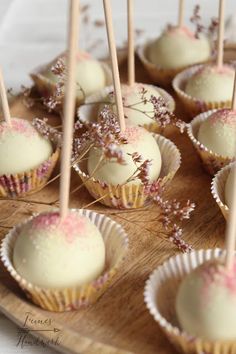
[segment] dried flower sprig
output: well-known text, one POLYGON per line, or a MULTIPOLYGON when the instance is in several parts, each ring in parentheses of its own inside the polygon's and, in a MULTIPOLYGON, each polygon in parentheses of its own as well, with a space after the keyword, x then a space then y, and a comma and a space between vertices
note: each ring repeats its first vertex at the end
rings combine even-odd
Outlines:
POLYGON ((61 146, 62 142, 62 133, 56 128, 55 128, 48 124, 48 119, 46 118, 40 119, 42 118, 34 118, 32 122, 32 124, 39 132, 42 135, 46 138, 49 139, 59 146, 61 146))
POLYGON ((159 220, 161 221, 166 231, 168 232, 170 241, 171 241, 183 252, 190 252, 193 248, 185 242, 182 238, 183 230, 178 223, 182 223, 185 220, 190 219, 190 214, 194 211, 195 207, 195 203, 194 203, 189 200, 183 203, 181 203, 175 199, 171 201, 163 199, 161 195, 157 195, 153 199, 161 210, 161 216, 159 220))
POLYGON ((27 109, 31 109, 35 104, 35 103, 38 99, 33 98, 32 95, 32 88, 27 87, 23 85, 21 85, 21 87, 22 101, 25 106, 27 109))
POLYGON ((196 5, 194 8, 192 18, 191 16, 190 21, 194 24, 196 28, 195 29, 195 37, 199 39, 200 34, 205 30, 205 28, 202 24, 201 22, 200 9, 200 5, 196 5))
POLYGON ((193 12, 193 14, 190 19, 190 20, 195 26, 195 37, 198 38, 200 37, 200 34, 204 34, 209 37, 213 39, 216 35, 218 27, 218 19, 216 18, 211 18, 209 26, 207 27, 202 24, 202 20, 200 12, 201 9, 199 4, 198 4, 194 7, 193 12))
MULTIPOLYGON (((50 97, 43 98, 43 104, 45 105, 49 112, 54 111, 62 110, 62 106, 64 98, 65 86, 66 79, 67 75, 67 70, 65 60, 65 55, 63 55, 57 59, 50 69, 53 74, 57 77, 57 81, 55 85, 55 88, 52 95, 48 96, 50 97)), ((82 95, 82 100, 86 99, 85 98, 85 93, 82 87, 77 83, 77 93, 82 95)))
MULTIPOLYGON (((104 106, 99 116, 98 122, 90 123, 86 126, 87 130, 79 136, 81 137, 75 139, 74 145, 74 149, 75 153, 79 153, 85 149, 89 144, 95 148, 103 149, 102 150, 105 159, 112 159, 116 158, 118 163, 124 163, 122 152, 119 147, 119 145, 128 143, 127 141, 121 133, 119 124, 116 116, 111 110, 109 106, 104 106)), ((79 129, 83 128, 83 123, 79 122, 75 124, 75 129, 79 129)))
MULTIPOLYGON (((153 95, 149 96, 146 88, 141 86, 140 92, 137 94, 141 97, 137 101, 129 105, 127 105, 125 101, 125 97, 123 97, 123 102, 124 108, 128 108, 142 113, 149 118, 155 121, 160 127, 164 128, 168 125, 173 125, 177 127, 182 134, 185 130, 186 126, 185 122, 177 118, 173 112, 171 112, 164 98, 161 96, 158 97, 153 95), (147 105, 149 102, 153 108, 148 110, 142 110, 138 107, 140 104, 147 105)), ((114 102, 114 91, 109 92, 109 98, 110 102, 114 102)))

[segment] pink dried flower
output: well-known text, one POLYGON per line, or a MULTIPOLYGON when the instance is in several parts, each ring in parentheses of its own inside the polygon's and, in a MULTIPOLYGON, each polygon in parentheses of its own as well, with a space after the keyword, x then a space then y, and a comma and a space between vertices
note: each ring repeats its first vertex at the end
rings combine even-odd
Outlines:
POLYGON ((218 19, 214 18, 212 18, 209 26, 207 27, 204 26, 201 22, 202 19, 200 13, 200 6, 198 3, 194 8, 192 18, 191 16, 190 20, 195 26, 195 37, 198 38, 199 38, 200 34, 203 33, 207 36, 213 37, 217 34, 216 33, 218 26, 218 19))
POLYGON ((142 161, 142 157, 139 153, 135 152, 131 155, 131 156, 133 160, 136 164, 139 163, 143 162, 142 161))
POLYGON ((64 76, 66 70, 65 59, 66 58, 60 57, 56 62, 51 68, 52 73, 57 76, 64 76))
POLYGON ((34 118, 32 122, 32 124, 38 132, 46 138, 49 139, 54 142, 59 146, 61 146, 62 142, 62 133, 60 132, 55 128, 54 128, 48 124, 47 123, 48 119, 46 118, 41 119, 39 118, 34 118))
POLYGON ((141 181, 144 185, 148 183, 149 183, 150 179, 149 173, 151 164, 152 164, 151 160, 146 159, 138 168, 138 172, 136 176, 136 178, 140 179, 141 181))
POLYGON ((181 228, 175 224, 173 225, 173 229, 170 236, 169 235, 169 240, 175 244, 178 248, 178 249, 184 253, 188 253, 192 251, 193 250, 192 246, 188 244, 183 240, 182 236, 183 232, 182 228, 181 228))
MULTIPOLYGON (((93 146, 94 148, 98 148, 102 150, 105 159, 115 159, 119 163, 124 164, 125 161, 122 150, 120 149, 120 145, 127 143, 127 140, 123 137, 121 133, 119 124, 116 115, 111 110, 109 106, 105 106, 102 110, 98 118, 98 122, 93 122, 86 125, 87 130, 79 136, 81 137, 75 139, 74 144, 74 155, 77 156, 89 146, 93 146)), ((83 124, 80 122, 76 124, 76 128, 83 128, 83 124)))
POLYGON ((159 207, 161 211, 161 215, 160 220, 165 228, 169 235, 169 239, 183 252, 189 252, 193 248, 185 242, 182 238, 183 231, 181 227, 176 223, 180 223, 184 220, 189 219, 191 214, 195 208, 195 204, 189 200, 182 204, 175 199, 171 201, 164 201, 161 194, 153 197, 153 199, 159 207))

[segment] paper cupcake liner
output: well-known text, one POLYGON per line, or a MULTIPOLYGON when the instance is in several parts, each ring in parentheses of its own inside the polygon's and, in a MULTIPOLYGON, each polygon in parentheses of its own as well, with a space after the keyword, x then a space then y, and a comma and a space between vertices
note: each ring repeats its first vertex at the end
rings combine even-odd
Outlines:
POLYGON ((49 159, 45 161, 36 168, 25 172, 12 175, 4 175, 0 176, 0 197, 4 197, 15 198, 35 193, 44 187, 51 175, 57 162, 59 157, 60 149, 56 147, 56 149, 49 159))
POLYGON ((211 184, 211 192, 222 213, 226 220, 228 220, 229 216, 229 209, 225 202, 225 186, 231 169, 235 163, 236 162, 233 162, 226 166, 217 173, 214 177, 211 184))
POLYGON ((213 175, 217 172, 222 168, 231 162, 232 162, 233 159, 227 158, 217 154, 208 149, 202 144, 197 140, 198 133, 201 123, 206 120, 209 116, 213 114, 216 110, 212 110, 203 113, 195 117, 189 125, 188 123, 187 132, 187 133, 203 163, 205 170, 212 175, 213 175))
POLYGON ((177 74, 189 67, 190 66, 181 67, 183 68, 173 69, 166 69, 162 68, 155 64, 151 62, 150 61, 147 54, 149 46, 151 45, 153 41, 148 41, 145 45, 141 46, 139 46, 137 50, 137 54, 143 65, 148 73, 150 77, 153 81, 154 82, 162 86, 167 87, 171 86, 172 82, 172 81, 177 74))
POLYGON ((179 285, 182 279, 194 269, 205 261, 218 258, 223 255, 223 251, 220 249, 209 249, 196 251, 186 254, 182 254, 171 258, 153 272, 146 283, 144 294, 144 300, 150 313, 158 323, 160 327, 170 341, 179 352, 189 354, 236 354, 236 341, 209 341, 201 338, 197 338, 189 335, 180 329, 175 310, 175 301, 179 285))
MULTIPOLYGON (((150 203, 153 196, 157 194, 157 192, 152 193, 146 190, 144 185, 142 183, 138 184, 132 183, 114 186, 95 179, 88 176, 86 167, 83 163, 74 165, 73 167, 80 177, 85 186, 91 195, 101 203, 109 207, 123 209, 140 208, 150 203)), ((160 150, 162 158, 162 166, 159 179, 160 186, 164 186, 173 178, 180 166, 181 162, 181 156, 179 151, 175 144, 162 136, 153 134, 154 138, 155 138, 160 150)))
MULTIPOLYGON (((43 75, 43 74, 46 70, 50 69, 55 62, 56 58, 51 62, 47 64, 41 66, 35 69, 30 75, 38 91, 42 97, 47 98, 53 95, 55 91, 56 87, 55 83, 54 83, 43 75)), ((107 63, 103 62, 100 62, 103 68, 106 78, 106 86, 112 84, 112 76, 110 67, 107 63)), ((84 100, 82 100, 77 97, 76 100, 76 105, 78 106, 84 102, 84 100)), ((59 105, 58 106, 55 110, 57 111, 61 111, 63 106, 59 105)), ((57 57, 59 58, 61 55, 57 57)))
MULTIPOLYGON (((114 90, 113 86, 108 86, 101 91, 86 98, 85 104, 80 106, 77 112, 78 117, 82 123, 86 124, 97 121, 97 116, 98 118, 100 103, 104 102, 110 92, 114 90)), ((174 112, 175 108, 175 102, 171 95, 161 88, 152 85, 148 85, 156 90, 165 100, 170 111, 174 112)), ((152 123, 143 125, 141 126, 149 131, 155 133, 161 133, 164 129, 154 121, 152 123)))
POLYGON ((186 94, 185 89, 187 81, 201 68, 204 66, 202 65, 195 65, 189 68, 188 68, 181 72, 174 78, 173 83, 173 87, 179 99, 182 103, 189 115, 193 117, 203 112, 215 109, 227 108, 231 108, 231 100, 224 101, 214 102, 203 101, 190 96, 190 95, 186 94))
POLYGON ((81 286, 55 290, 51 289, 43 289, 28 282, 18 274, 12 262, 14 245, 16 240, 23 225, 30 221, 32 217, 23 223, 18 225, 7 234, 2 243, 0 252, 1 260, 8 271, 17 282, 30 300, 37 305, 46 310, 59 312, 66 311, 77 310, 82 307, 87 306, 95 302, 105 291, 109 286, 114 276, 117 272, 126 255, 128 248, 128 238, 123 228, 117 223, 104 215, 88 210, 83 209, 79 210, 73 210, 76 211, 81 215, 89 218, 98 228, 102 234, 106 249, 106 268, 103 274, 93 281, 81 286))

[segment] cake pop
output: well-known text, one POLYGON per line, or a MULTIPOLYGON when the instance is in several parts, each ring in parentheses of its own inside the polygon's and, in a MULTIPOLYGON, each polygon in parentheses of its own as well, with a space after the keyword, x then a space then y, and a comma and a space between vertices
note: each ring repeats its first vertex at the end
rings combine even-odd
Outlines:
POLYGON ((225 65, 220 67, 213 65, 208 65, 202 67, 194 73, 194 74, 188 81, 186 85, 185 92, 190 96, 194 98, 202 101, 211 102, 218 102, 227 101, 231 99, 233 89, 234 79, 234 70, 231 66, 225 65))
POLYGON ((203 35, 201 35, 198 39, 191 30, 185 26, 177 27, 170 26, 154 41, 150 45, 147 52, 147 55, 151 63, 152 63, 164 69, 182 69, 188 66, 200 63, 205 62, 210 59, 211 51, 211 47, 208 38, 203 35))
MULTIPOLYGON (((235 154, 236 132, 236 111, 229 109, 221 109, 213 113, 205 120, 204 120, 200 126, 198 134, 198 141, 214 153, 226 157, 233 158, 235 154)), ((232 97, 232 90, 231 95, 232 97)))
POLYGON ((185 91, 188 95, 195 99, 206 102, 223 102, 231 100, 232 96, 233 87, 234 79, 234 69, 228 65, 223 63, 224 45, 224 17, 225 7, 224 0, 220 0, 219 5, 219 22, 218 39, 217 60, 216 64, 209 65, 203 66, 196 70, 192 76, 188 79, 186 84, 185 91))
POLYGON ((11 126, 4 121, 0 123, 0 175, 8 175, 20 173, 28 171, 37 167, 51 156, 53 152, 53 148, 51 142, 47 139, 39 134, 29 121, 18 118, 11 118, 11 126))
POLYGON ((93 280, 99 276, 104 269, 105 261, 105 248, 103 238, 97 227, 87 218, 78 214, 77 212, 70 211, 65 218, 61 221, 59 212, 52 212, 40 214, 23 226, 15 242, 13 253, 13 264, 16 270, 22 278, 31 283, 42 288, 63 288, 85 284, 93 280))
MULTIPOLYGON (((85 52, 79 52, 77 56, 77 62, 75 74, 77 86, 77 99, 82 100, 86 97, 100 90, 106 86, 106 75, 103 67, 100 62, 92 58, 90 54, 85 52)), ((54 74, 50 67, 42 75, 55 85, 59 83, 60 77, 54 74)), ((65 57, 60 57, 63 59, 65 57)))
MULTIPOLYGON (((102 149, 98 149, 94 148, 90 150, 88 160, 88 173, 96 179, 113 185, 121 185, 126 183, 134 175, 141 163, 147 160, 151 162, 148 171, 148 177, 151 182, 156 180, 159 176, 161 168, 161 154, 157 142, 151 134, 141 127, 137 127, 127 126, 122 135, 127 141, 127 144, 123 144, 118 147, 122 153, 124 163, 120 164, 112 159, 106 160, 96 169, 103 153, 102 149), (132 154, 137 154, 141 156, 141 160, 138 164, 133 161, 132 154)), ((128 183, 142 183, 138 178, 128 183)))
POLYGON ((209 39, 202 34, 196 36, 184 23, 184 17, 185 1, 183 0, 179 0, 178 22, 177 26, 169 25, 157 39, 151 43, 147 50, 147 54, 149 61, 164 70, 180 70, 188 66, 208 61, 211 55, 211 47, 209 39))
MULTIPOLYGON (((125 116, 127 124, 138 126, 144 126, 147 128, 155 123, 154 116, 154 105, 150 101, 152 96, 156 98, 162 97, 164 102, 169 110, 172 111, 174 110, 174 106, 173 101, 165 91, 154 86, 135 82, 135 58, 133 17, 134 13, 133 8, 133 0, 127 0, 127 4, 128 14, 127 18, 128 26, 128 84, 121 85, 121 90, 123 99, 124 111, 125 116)), ((115 100, 114 95, 109 94, 105 99, 108 103, 113 105, 113 110, 116 111, 115 100)))

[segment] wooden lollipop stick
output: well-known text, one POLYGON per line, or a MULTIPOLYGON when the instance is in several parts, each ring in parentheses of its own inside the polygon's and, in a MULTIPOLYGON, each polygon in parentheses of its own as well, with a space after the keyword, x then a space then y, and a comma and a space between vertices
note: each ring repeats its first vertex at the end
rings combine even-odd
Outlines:
POLYGON ((64 115, 63 120, 63 135, 62 148, 61 167, 60 190, 60 215, 62 219, 67 215, 69 204, 69 195, 70 185, 71 167, 70 169, 71 161, 71 156, 73 133, 73 127, 75 110, 76 88, 75 72, 76 68, 76 63, 78 36, 79 5, 79 0, 70 0, 70 14, 69 19, 68 42, 67 67, 68 73, 65 89, 64 115))
POLYGON ((225 0, 220 0, 219 3, 219 20, 218 35, 218 39, 217 48, 218 46, 217 53, 217 67, 220 68, 223 66, 223 62, 224 46, 224 29, 225 11, 225 0))
POLYGON ((226 242, 226 266, 228 270, 231 270, 234 262, 234 258, 236 239, 236 171, 234 166, 234 171, 233 189, 232 193, 233 199, 231 208, 230 209, 228 225, 227 229, 226 242))
POLYGON ((113 25, 112 20, 112 14, 110 0, 103 0, 104 9, 106 25, 108 41, 109 45, 111 59, 112 65, 112 70, 114 86, 115 92, 116 102, 120 127, 121 131, 125 131, 125 121, 124 114, 122 97, 121 90, 119 73, 118 66, 117 55, 115 41, 113 25))
POLYGON ((3 76, 1 68, 0 69, 0 92, 2 107, 4 118, 4 119, 9 126, 11 126, 11 119, 9 107, 8 102, 7 95, 4 82, 3 76))
POLYGON ((236 68, 235 70, 235 74, 234 83, 234 87, 232 101, 232 110, 236 110, 236 68))
POLYGON ((182 27, 184 24, 184 14, 185 4, 185 0, 179 0, 179 6, 178 21, 178 27, 182 27))
POLYGON ((128 17, 127 15, 128 22, 127 26, 128 28, 128 83, 131 87, 135 82, 135 58, 134 39, 134 31, 133 4, 133 0, 127 0, 127 9, 128 17))

